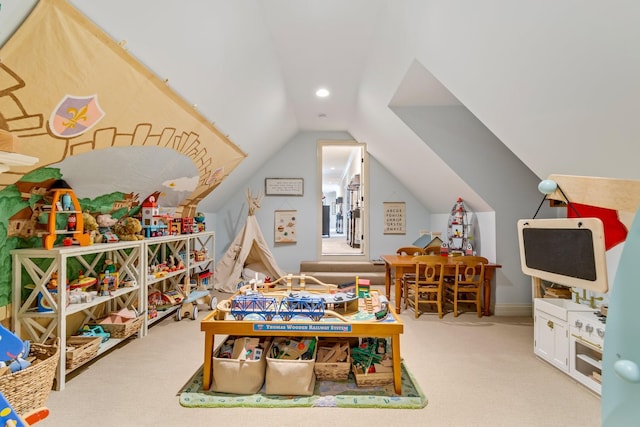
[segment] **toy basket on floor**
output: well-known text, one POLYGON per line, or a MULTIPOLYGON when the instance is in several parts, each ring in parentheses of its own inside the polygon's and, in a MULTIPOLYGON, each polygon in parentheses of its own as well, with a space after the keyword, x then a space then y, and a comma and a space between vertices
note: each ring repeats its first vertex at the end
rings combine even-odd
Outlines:
POLYGON ((356 383, 357 387, 371 387, 385 385, 393 382, 393 372, 384 372, 364 373, 359 369, 355 366, 352 365, 352 369, 356 383))
POLYGON ((116 338, 123 339, 128 337, 138 332, 141 328, 144 319, 144 315, 141 315, 136 318, 126 322, 127 323, 102 323, 98 322, 99 325, 103 327, 104 330, 110 333, 111 338, 116 338))
POLYGON ((44 406, 47 400, 52 387, 55 376, 60 354, 59 338, 51 345, 32 343, 29 355, 36 358, 29 367, 15 373, 11 373, 0 376, 0 391, 18 414, 25 414, 44 406))
POLYGON ((81 336, 71 336, 67 339, 66 358, 66 369, 74 369, 92 359, 98 354, 100 344, 102 340, 101 337, 81 336))
POLYGON ((328 381, 343 381, 348 379, 351 366, 351 362, 349 342, 348 340, 337 340, 339 341, 325 340, 321 339, 318 344, 318 348, 316 361, 314 368, 317 380, 328 381), (327 352, 327 356, 331 356, 331 351, 335 351, 338 350, 344 352, 344 360, 327 362, 321 361, 325 352, 327 352), (339 345, 339 348, 334 347, 339 345))

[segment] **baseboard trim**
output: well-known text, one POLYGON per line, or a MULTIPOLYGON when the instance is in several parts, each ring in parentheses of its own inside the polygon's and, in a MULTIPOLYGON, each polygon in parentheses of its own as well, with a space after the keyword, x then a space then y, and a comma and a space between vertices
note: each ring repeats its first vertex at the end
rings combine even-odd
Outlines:
POLYGON ((497 316, 514 316, 521 317, 532 316, 533 312, 533 304, 496 304, 494 310, 494 314, 497 316))

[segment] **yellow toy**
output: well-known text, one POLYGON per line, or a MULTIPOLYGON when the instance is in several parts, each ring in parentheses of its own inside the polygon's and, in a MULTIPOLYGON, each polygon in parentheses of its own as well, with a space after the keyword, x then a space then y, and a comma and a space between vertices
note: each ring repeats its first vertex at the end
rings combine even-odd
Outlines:
POLYGON ((98 232, 98 224, 94 216, 87 212, 83 212, 82 215, 84 224, 84 232, 90 236, 90 240, 91 244, 96 243, 100 243, 102 240, 102 236, 98 232))

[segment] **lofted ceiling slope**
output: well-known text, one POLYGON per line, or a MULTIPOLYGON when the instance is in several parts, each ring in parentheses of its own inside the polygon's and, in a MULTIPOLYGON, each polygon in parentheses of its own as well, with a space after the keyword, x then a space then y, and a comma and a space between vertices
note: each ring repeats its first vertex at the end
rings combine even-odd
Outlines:
MULTIPOLYGON (((248 157, 203 203, 207 211, 216 212, 231 195, 243 190, 242 186, 262 163, 281 149, 297 132, 317 130, 347 131, 358 141, 366 142, 370 153, 406 186, 430 212, 445 212, 451 207, 451 194, 460 195, 479 211, 493 208, 429 148, 429 141, 418 138, 393 112, 392 106, 463 105, 530 169, 541 178, 553 173, 640 178, 636 162, 640 125, 637 102, 640 97, 640 25, 640 3, 618 0, 599 2, 541 0, 536 2, 420 0, 196 0, 179 2, 172 0, 108 1, 68 0, 117 41, 125 40, 127 49, 162 78, 247 153, 248 157), (417 182, 416 173, 427 168, 443 185, 428 187, 417 182), (313 93, 321 85, 332 91, 331 97, 320 100, 313 93)), ((33 0, 4 0, 0 12, 0 43, 4 42, 37 1, 33 0)))

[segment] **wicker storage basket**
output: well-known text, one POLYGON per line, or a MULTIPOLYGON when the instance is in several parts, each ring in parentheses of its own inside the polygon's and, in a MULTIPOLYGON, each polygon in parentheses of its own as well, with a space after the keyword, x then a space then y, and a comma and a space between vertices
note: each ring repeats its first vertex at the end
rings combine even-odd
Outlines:
POLYGON ((45 405, 52 387, 60 354, 59 339, 55 339, 57 340, 51 345, 32 343, 29 355, 37 358, 28 368, 11 374, 6 374, 0 377, 0 391, 18 414, 26 414, 45 405))
POLYGON ((105 323, 105 324, 98 322, 99 325, 103 327, 104 330, 110 333, 111 338, 116 338, 123 339, 128 337, 138 332, 141 328, 144 319, 144 315, 140 315, 140 316, 125 323, 105 323))
POLYGON ((385 385, 393 382, 393 372, 383 372, 367 373, 363 373, 354 366, 352 368, 356 383, 357 387, 371 387, 385 385))
POLYGON ((340 381, 347 380, 348 378, 351 366, 350 348, 348 340, 319 340, 318 347, 314 370, 317 380, 330 381, 340 381), (344 361, 330 362, 321 362, 319 361, 325 348, 328 349, 332 348, 336 343, 342 348, 346 348, 346 357, 344 361))
POLYGON ((101 341, 102 341, 101 337, 70 336, 66 342, 66 369, 74 369, 92 359, 97 355, 101 341))

